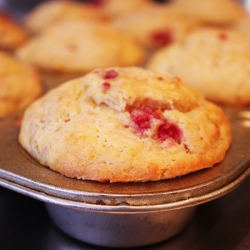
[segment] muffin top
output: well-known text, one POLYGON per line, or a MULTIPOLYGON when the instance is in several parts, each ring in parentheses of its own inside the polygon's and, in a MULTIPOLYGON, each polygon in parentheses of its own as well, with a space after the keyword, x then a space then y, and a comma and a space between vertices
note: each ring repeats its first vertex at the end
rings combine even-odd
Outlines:
POLYGON ((177 78, 168 78, 152 71, 137 67, 97 68, 83 77, 72 80, 53 89, 31 105, 25 111, 19 135, 19 140, 24 149, 40 163, 68 177, 89 180, 116 182, 130 182, 153 181, 177 177, 205 168, 211 167, 222 160, 231 142, 231 133, 229 124, 222 111, 219 107, 205 100, 203 96, 186 85, 177 78))

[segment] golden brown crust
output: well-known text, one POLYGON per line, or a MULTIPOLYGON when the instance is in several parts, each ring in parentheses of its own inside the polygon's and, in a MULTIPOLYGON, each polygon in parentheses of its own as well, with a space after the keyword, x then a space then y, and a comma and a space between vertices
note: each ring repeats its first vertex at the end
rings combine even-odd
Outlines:
POLYGON ((22 146, 36 159, 42 164, 69 177, 101 181, 120 182, 134 182, 165 179, 183 175, 204 168, 212 167, 216 163, 222 160, 231 142, 231 133, 229 124, 220 108, 204 99, 201 95, 182 83, 178 78, 167 78, 148 70, 133 68, 118 68, 96 69, 85 76, 68 82, 54 89, 34 103, 26 110, 19 135, 19 140, 22 146))
POLYGON ((31 66, 23 63, 17 60, 4 52, 0 52, 0 118, 23 109, 39 96, 42 94, 42 86, 38 72, 31 66))

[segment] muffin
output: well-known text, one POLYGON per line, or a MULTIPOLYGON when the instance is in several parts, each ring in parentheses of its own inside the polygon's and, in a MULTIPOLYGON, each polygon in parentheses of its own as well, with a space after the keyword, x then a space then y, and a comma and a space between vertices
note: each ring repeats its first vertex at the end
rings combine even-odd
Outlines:
POLYGON ((169 78, 155 72, 138 67, 96 68, 83 77, 71 80, 53 89, 31 105, 26 109, 20 129, 19 142, 28 153, 43 165, 68 177, 105 182, 134 182, 155 181, 184 175, 202 169, 211 167, 216 163, 222 161, 231 142, 231 135, 230 126, 220 107, 205 100, 203 96, 186 85, 177 78, 169 78))
POLYGON ((125 34, 135 38, 145 47, 149 49, 154 49, 171 44, 172 42, 181 40, 191 31, 199 26, 198 22, 182 11, 175 7, 171 5, 162 5, 156 4, 149 7, 141 8, 132 12, 125 13, 121 15, 112 21, 112 25, 119 30, 123 31, 125 34))
POLYGON ((207 25, 228 25, 233 23, 240 19, 247 14, 247 13, 240 1, 234 0, 201 0, 203 1, 197 0, 172 0, 173 4, 174 4, 181 9, 204 24, 207 25))
POLYGON ((148 68, 155 70, 167 76, 178 76, 185 82, 200 92, 204 94, 206 98, 217 103, 233 105, 241 105, 250 103, 250 47, 249 45, 250 39, 246 36, 237 32, 225 29, 200 29, 188 35, 182 42, 173 44, 169 47, 158 50, 150 59, 147 65, 148 68))
POLYGON ((22 110, 28 106, 28 105, 42 94, 42 86, 38 72, 31 66, 23 63, 8 54, 4 52, 0 52, 0 117, 4 117, 6 116, 22 110))
POLYGON ((11 17, 4 14, 0 13, 0 50, 11 51, 15 50, 17 48, 25 42, 27 41, 28 37, 28 35, 25 29, 15 22, 11 17))
POLYGON ((94 20, 98 20, 103 18, 102 14, 97 9, 91 5, 84 4, 76 1, 64 0, 58 0, 56 1, 46 1, 41 3, 25 15, 22 21, 24 26, 32 33, 38 33, 49 26, 54 24, 62 20, 73 19, 94 20))
POLYGON ((34 37, 16 51, 16 56, 27 62, 32 64, 43 70, 65 72, 78 72, 85 73, 97 67, 122 66, 139 65, 144 61, 146 55, 144 49, 136 42, 132 39, 122 34, 111 27, 106 23, 75 20, 64 20, 46 29, 36 37, 34 37))

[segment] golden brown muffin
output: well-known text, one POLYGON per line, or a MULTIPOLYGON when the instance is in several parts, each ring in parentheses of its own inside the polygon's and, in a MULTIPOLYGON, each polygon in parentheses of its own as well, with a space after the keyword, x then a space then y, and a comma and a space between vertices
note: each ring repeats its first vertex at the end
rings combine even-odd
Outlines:
POLYGON ((231 133, 229 124, 222 111, 219 107, 205 100, 202 95, 181 82, 179 78, 169 78, 142 68, 132 67, 112 68, 96 69, 81 78, 72 80, 52 90, 28 107, 24 115, 19 136, 19 140, 24 149, 42 164, 68 177, 91 180, 117 182, 128 182, 155 181, 184 175, 205 168, 211 167, 222 160, 231 142, 231 133))
POLYGON ((200 29, 187 36, 185 40, 180 43, 173 44, 156 52, 149 61, 147 67, 168 76, 178 76, 185 82, 205 95, 208 99, 219 103, 240 105, 250 103, 250 48, 249 43, 250 39, 240 33, 224 29, 200 29))
POLYGON ((220 25, 227 25, 232 23, 238 20, 247 14, 246 10, 244 8, 239 1, 235 0, 171 0, 175 5, 187 13, 196 18, 200 21, 205 24, 220 25))
POLYGON ((138 65, 142 63, 145 59, 146 53, 139 44, 132 39, 119 32, 111 27, 107 23, 73 20, 65 20, 51 26, 25 44, 16 51, 16 55, 23 60, 33 64, 41 69, 50 71, 71 72, 82 72, 84 73, 97 67, 119 66, 138 65))
POLYGON ((8 16, 1 13, 0 14, 0 49, 3 50, 8 50, 8 51, 16 49, 18 47, 26 41, 27 41, 28 37, 27 31, 8 16))
POLYGON ((113 26, 119 30, 123 31, 126 34, 138 40, 141 44, 147 48, 152 49, 171 44, 172 42, 181 40, 192 30, 198 27, 198 22, 182 11, 175 7, 171 5, 162 5, 156 4, 149 7, 139 9, 132 12, 125 13, 116 18, 112 23, 113 26))
POLYGON ((17 60, 13 57, 3 52, 0 52, 0 118, 16 112, 22 110, 39 96, 42 94, 42 86, 38 72, 32 67, 21 62, 17 60))
POLYGON ((23 23, 27 29, 33 33, 37 33, 42 31, 45 28, 58 22, 58 21, 70 19, 96 20, 102 19, 103 17, 101 13, 100 13, 98 9, 91 5, 81 3, 76 1, 62 0, 58 0, 56 1, 46 1, 41 3, 28 13, 26 15, 23 20, 23 23))

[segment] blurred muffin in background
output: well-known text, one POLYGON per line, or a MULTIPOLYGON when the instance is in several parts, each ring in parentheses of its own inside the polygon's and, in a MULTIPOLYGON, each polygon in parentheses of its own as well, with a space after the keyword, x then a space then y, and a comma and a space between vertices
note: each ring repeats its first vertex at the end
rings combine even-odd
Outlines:
POLYGON ((16 56, 23 60, 36 66, 43 71, 55 73, 78 74, 83 74, 97 67, 122 66, 127 66, 140 65, 145 61, 146 55, 145 50, 135 41, 131 38, 114 29, 108 24, 103 22, 75 20, 65 20, 52 25, 36 36, 31 39, 16 51, 16 56))
POLYGON ((240 32, 250 36, 250 15, 248 15, 244 17, 236 22, 233 25, 232 24, 230 28, 232 29, 240 32))
POLYGON ((231 24, 246 15, 247 13, 243 5, 239 1, 235 0, 172 0, 171 2, 184 11, 192 16, 196 18, 204 24, 209 25, 227 25, 231 24))
POLYGON ((126 13, 116 18, 112 21, 112 25, 117 29, 123 31, 125 34, 135 38, 137 40, 145 47, 149 49, 154 49, 171 44, 172 42, 181 40, 192 30, 198 27, 200 25, 195 20, 175 6, 169 5, 165 5, 153 4, 149 7, 141 8, 137 10, 126 13))
POLYGON ((208 99, 219 103, 239 105, 250 103, 250 38, 238 32, 220 28, 203 28, 191 33, 181 42, 177 42, 168 47, 161 49, 154 54, 149 61, 147 67, 168 76, 178 76, 185 82, 205 95, 208 99))
POLYGON ((120 16, 121 14, 128 13, 135 10, 150 6, 153 2, 153 0, 128 0, 124 1, 112 0, 90 0, 86 2, 88 3, 86 4, 90 4, 96 7, 103 15, 105 17, 109 19, 112 19, 120 16))
POLYGON ((59 0, 57 1, 45 1, 36 6, 34 9, 27 13, 23 20, 24 25, 29 31, 33 33, 37 33, 41 31, 50 25, 52 25, 59 21, 63 20, 72 19, 95 20, 99 20, 103 18, 102 14, 99 12, 98 8, 94 7, 93 5, 81 3, 76 1, 64 0, 59 0))
POLYGON ((28 39, 28 35, 26 30, 18 24, 9 16, 5 14, 1 13, 0 14, 0 49, 10 51, 14 50, 22 44, 28 39))
POLYGON ((41 82, 40 77, 36 69, 31 66, 19 61, 15 58, 4 52, 0 52, 0 117, 4 117, 8 115, 24 109, 33 101, 42 94, 43 90, 41 82))

